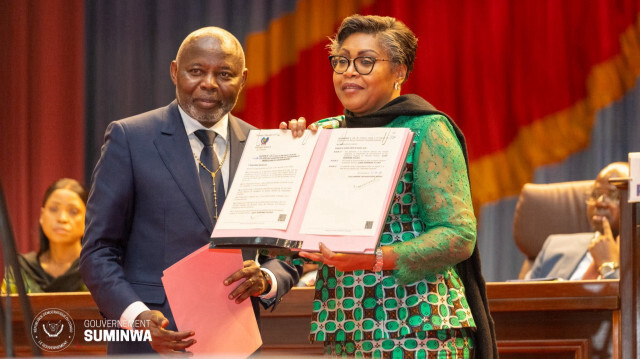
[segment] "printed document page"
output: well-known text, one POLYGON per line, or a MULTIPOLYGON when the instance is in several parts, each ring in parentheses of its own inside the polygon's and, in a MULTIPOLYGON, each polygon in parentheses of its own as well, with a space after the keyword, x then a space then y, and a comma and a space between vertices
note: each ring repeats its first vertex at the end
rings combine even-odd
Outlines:
POLYGON ((387 205, 386 199, 389 193, 389 183, 393 181, 397 173, 393 171, 397 164, 399 153, 406 141, 403 129, 389 128, 382 132, 380 128, 359 128, 333 132, 322 161, 299 233, 321 235, 376 235, 385 216, 381 214, 381 209, 387 205))
POLYGON ((245 228, 262 229, 276 229, 285 230, 289 223, 295 202, 298 196, 305 173, 319 136, 307 130, 302 137, 293 138, 289 131, 276 130, 253 130, 249 134, 239 167, 216 225, 216 230, 245 228), (249 165, 244 165, 245 160, 249 165))

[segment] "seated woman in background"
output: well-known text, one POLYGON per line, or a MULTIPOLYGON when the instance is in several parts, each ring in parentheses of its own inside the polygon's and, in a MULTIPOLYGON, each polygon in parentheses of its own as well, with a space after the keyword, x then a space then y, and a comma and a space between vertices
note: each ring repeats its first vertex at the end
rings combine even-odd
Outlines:
MULTIPOLYGON (((84 187, 74 179, 63 178, 54 182, 45 192, 39 222, 40 248, 38 252, 32 252, 22 255, 18 255, 18 261, 27 293, 87 291, 78 271, 79 259, 85 224, 85 206, 87 199, 87 193, 84 187)), ((12 271, 7 270, 7 275, 2 284, 2 293, 17 293, 16 283, 12 271)))

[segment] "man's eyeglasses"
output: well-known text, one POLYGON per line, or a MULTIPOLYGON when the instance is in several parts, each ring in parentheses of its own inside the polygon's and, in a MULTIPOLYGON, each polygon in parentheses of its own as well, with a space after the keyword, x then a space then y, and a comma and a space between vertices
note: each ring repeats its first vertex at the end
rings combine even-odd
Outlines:
POLYGON ((619 204, 620 194, 617 188, 612 188, 607 192, 597 189, 593 189, 592 191, 585 194, 587 204, 594 204, 602 198, 602 202, 607 201, 608 203, 619 204))
POLYGON ((391 60, 364 56, 357 57, 353 59, 350 59, 344 56, 338 55, 329 56, 330 63, 334 71, 338 74, 342 74, 346 72, 350 65, 352 60, 353 60, 355 71, 362 75, 367 75, 371 73, 375 65, 376 61, 389 61, 391 60))

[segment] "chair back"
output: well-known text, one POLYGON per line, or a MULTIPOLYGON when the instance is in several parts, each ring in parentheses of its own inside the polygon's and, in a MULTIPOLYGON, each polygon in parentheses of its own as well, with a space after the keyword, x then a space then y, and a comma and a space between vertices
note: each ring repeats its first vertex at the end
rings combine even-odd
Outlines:
POLYGON ((565 182, 546 184, 535 184, 531 183, 525 184, 521 192, 515 209, 513 234, 516 245, 526 257, 519 274, 521 280, 529 270, 547 237, 552 234, 575 233, 588 232, 592 230, 586 215, 586 193, 591 190, 594 180, 580 181, 565 182))

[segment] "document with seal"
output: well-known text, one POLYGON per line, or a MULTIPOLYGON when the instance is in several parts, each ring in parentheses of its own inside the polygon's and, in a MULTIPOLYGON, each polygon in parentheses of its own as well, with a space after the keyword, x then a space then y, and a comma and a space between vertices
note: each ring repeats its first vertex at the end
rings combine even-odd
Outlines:
POLYGON ((287 130, 259 130, 250 132, 238 169, 211 237, 212 247, 278 247, 296 250, 317 250, 319 242, 324 242, 333 252, 372 253, 376 248, 389 207, 414 134, 407 128, 342 128, 313 132, 307 131, 301 138, 293 138, 287 130))
POLYGON ((308 131, 301 137, 294 139, 288 131, 276 130, 254 130, 249 133, 242 157, 215 227, 220 230, 250 229, 272 229, 285 230, 288 226, 301 185, 319 136, 308 131))

